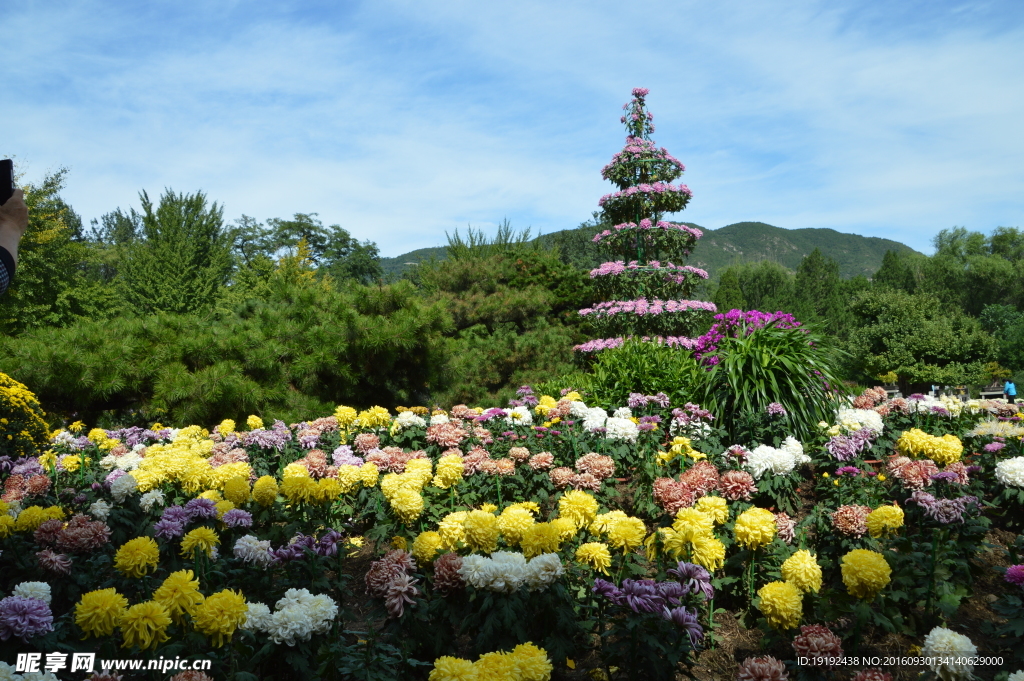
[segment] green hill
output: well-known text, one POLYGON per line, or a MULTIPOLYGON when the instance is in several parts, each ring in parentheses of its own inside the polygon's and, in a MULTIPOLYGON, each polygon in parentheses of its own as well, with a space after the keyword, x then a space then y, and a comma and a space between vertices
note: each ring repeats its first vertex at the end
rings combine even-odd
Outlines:
MULTIPOLYGON (((740 222, 714 230, 687 222, 705 232, 687 263, 707 270, 713 279, 730 265, 771 259, 794 271, 803 258, 816 248, 839 263, 841 277, 846 278, 862 275, 870 277, 877 271, 887 249, 907 254, 916 252, 904 244, 887 239, 849 234, 826 228, 785 229, 758 222, 740 222)), ((577 228, 545 234, 535 239, 545 246, 558 245, 565 259, 581 267, 593 268, 603 260, 590 240, 599 229, 590 223, 577 228)), ((446 257, 445 246, 417 250, 392 258, 382 258, 381 263, 386 276, 399 277, 417 263, 446 257)))

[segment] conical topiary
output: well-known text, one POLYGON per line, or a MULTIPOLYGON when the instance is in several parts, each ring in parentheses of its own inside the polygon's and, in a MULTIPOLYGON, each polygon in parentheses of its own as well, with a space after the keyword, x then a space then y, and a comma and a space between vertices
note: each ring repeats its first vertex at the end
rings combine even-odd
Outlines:
POLYGON ((616 185, 618 190, 599 199, 604 222, 614 226, 595 235, 594 241, 612 257, 591 272, 606 300, 581 311, 606 336, 576 347, 578 351, 591 352, 620 345, 626 337, 657 338, 671 345, 690 348, 701 319, 717 311, 714 303, 689 299, 699 281, 708 277, 704 270, 683 264, 702 235, 700 230, 685 224, 663 221, 664 215, 684 209, 692 196, 691 190, 684 184, 671 184, 684 173, 684 166, 663 148, 658 148, 649 136, 654 130, 653 115, 644 108, 648 89, 636 88, 621 120, 628 132, 625 146, 602 171, 602 176, 616 185))

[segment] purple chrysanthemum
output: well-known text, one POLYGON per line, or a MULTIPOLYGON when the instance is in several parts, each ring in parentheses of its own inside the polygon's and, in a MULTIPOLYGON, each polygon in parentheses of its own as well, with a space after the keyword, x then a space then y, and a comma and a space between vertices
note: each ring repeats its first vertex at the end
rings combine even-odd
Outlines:
POLYGON ((626 579, 622 581, 621 596, 623 605, 627 605, 636 613, 645 612, 650 613, 659 612, 665 605, 664 599, 660 594, 654 581, 645 579, 639 580, 626 579))
POLYGON ((704 567, 691 563, 679 561, 676 568, 670 569, 666 572, 675 578, 692 593, 700 592, 704 594, 705 599, 709 600, 714 597, 714 588, 711 583, 711 575, 704 567))
POLYGON ((176 522, 183 525, 187 523, 191 518, 190 512, 180 505, 173 505, 167 507, 162 511, 161 520, 176 522))
POLYGON ((335 466, 348 465, 362 466, 365 461, 361 458, 354 455, 351 446, 347 445, 341 445, 333 451, 332 456, 333 462, 335 466))
POLYGON ((174 539, 180 537, 184 534, 184 524, 173 520, 165 519, 161 519, 154 524, 153 528, 155 537, 166 539, 174 539))
POLYGON ((316 548, 318 555, 330 557, 337 555, 338 549, 338 543, 343 539, 343 535, 332 528, 318 540, 316 548))
POLYGON ((767 414, 770 416, 786 416, 788 412, 781 403, 773 402, 768 405, 767 410, 767 414))
POLYGON ((987 452, 996 452, 1002 449, 1006 446, 1005 443, 999 442, 991 442, 993 443, 986 444, 983 449, 987 452))
POLYGON ((665 609, 664 614, 665 618, 673 622, 676 626, 687 634, 691 644, 694 647, 703 640, 704 634, 703 629, 699 622, 696 610, 691 613, 689 609, 682 607, 678 607, 671 610, 665 609))
POLYGON ((607 599, 613 603, 617 604, 621 602, 621 591, 612 583, 606 580, 597 577, 592 588, 592 592, 607 599))
POLYGON ((1024 586, 1024 564, 1017 564, 1009 567, 1006 571, 1004 578, 1007 582, 1020 586, 1024 586))
POLYGON ((0 601, 0 640, 6 641, 14 635, 26 643, 30 637, 47 633, 53 630, 53 617, 50 608, 43 600, 16 596, 8 596, 0 601))
POLYGON ((252 515, 247 511, 238 508, 229 510, 220 518, 228 528, 248 528, 252 526, 252 515))
POLYGON ((217 518, 217 509, 214 501, 206 498, 199 497, 189 500, 183 509, 188 513, 189 521, 217 518))

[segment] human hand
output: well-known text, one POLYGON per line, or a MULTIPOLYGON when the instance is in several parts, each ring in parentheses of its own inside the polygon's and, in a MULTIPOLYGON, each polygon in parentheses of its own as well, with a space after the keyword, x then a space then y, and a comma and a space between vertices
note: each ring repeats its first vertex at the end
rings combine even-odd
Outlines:
POLYGON ((16 188, 9 199, 2 205, 0 205, 0 227, 13 230, 17 235, 19 239, 27 229, 28 223, 28 211, 24 199, 24 193, 20 188, 16 188))
POLYGON ((19 188, 14 190, 13 194, 0 208, 0 246, 6 249, 11 255, 16 265, 18 258, 18 248, 20 241, 28 227, 28 211, 24 199, 23 191, 19 188))

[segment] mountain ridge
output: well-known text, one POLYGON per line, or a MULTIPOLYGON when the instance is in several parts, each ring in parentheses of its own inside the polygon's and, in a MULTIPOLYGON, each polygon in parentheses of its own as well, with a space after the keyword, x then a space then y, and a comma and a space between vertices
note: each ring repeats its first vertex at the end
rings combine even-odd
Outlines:
MULTIPOLYGON (((839 262, 840 276, 845 279, 860 276, 870 277, 879 269, 886 250, 892 250, 904 255, 919 253, 910 247, 894 240, 845 233, 829 228, 809 228, 787 229, 761 222, 745 221, 724 226, 718 229, 709 229, 693 223, 685 223, 704 232, 687 263, 708 271, 711 278, 716 279, 729 266, 764 260, 772 260, 794 271, 803 258, 817 248, 826 256, 839 262)), ((594 268, 604 260, 590 239, 602 228, 586 223, 579 227, 540 235, 531 241, 540 245, 559 247, 565 260, 584 268, 594 268)), ((419 249, 391 258, 381 258, 381 264, 386 276, 397 278, 421 262, 446 259, 446 246, 419 249)))

